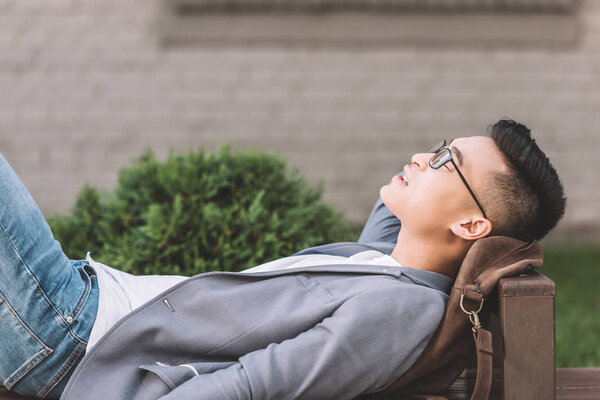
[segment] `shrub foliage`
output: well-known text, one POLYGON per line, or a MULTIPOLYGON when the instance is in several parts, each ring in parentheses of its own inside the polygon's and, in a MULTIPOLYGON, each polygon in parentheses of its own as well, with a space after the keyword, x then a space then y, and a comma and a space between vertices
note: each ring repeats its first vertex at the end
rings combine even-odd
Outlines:
POLYGON ((356 240, 356 233, 338 211, 321 201, 322 183, 312 186, 280 157, 255 150, 232 151, 228 144, 215 153, 207 155, 203 149, 178 155, 171 153, 165 162, 160 162, 149 149, 130 166, 120 171, 118 184, 113 193, 101 191, 86 184, 81 191, 70 215, 54 215, 47 219, 59 243, 70 258, 84 258, 88 250, 93 258, 113 267, 136 274, 174 274, 191 275, 215 270, 238 271, 278 258, 290 255, 306 247, 338 241, 356 240))

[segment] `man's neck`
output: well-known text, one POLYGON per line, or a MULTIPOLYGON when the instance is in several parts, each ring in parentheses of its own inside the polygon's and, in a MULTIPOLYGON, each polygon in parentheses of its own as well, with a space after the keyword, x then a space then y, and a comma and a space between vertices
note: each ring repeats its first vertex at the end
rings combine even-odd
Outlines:
POLYGON ((425 240, 409 233, 408 231, 401 229, 398 235, 398 239, 395 247, 391 254, 391 256, 404 266, 412 268, 431 271, 440 273, 450 277, 455 278, 466 253, 466 249, 458 243, 451 243, 440 240, 429 239, 425 240))

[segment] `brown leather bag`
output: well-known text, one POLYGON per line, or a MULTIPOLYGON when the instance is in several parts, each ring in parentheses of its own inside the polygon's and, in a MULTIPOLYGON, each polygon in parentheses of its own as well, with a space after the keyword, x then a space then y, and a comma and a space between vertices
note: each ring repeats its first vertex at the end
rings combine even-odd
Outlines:
POLYGON ((501 278, 517 275, 540 267, 543 259, 543 251, 540 245, 535 241, 528 243, 504 236, 493 236, 476 241, 465 256, 450 294, 443 319, 426 348, 410 369, 384 391, 363 398, 406 400, 427 399, 446 399, 440 395, 449 388, 466 367, 472 355, 473 350, 477 349, 477 361, 478 367, 476 383, 471 400, 480 400, 489 398, 492 375, 492 334, 482 326, 482 321, 486 324, 491 310, 484 302, 497 285, 501 278))

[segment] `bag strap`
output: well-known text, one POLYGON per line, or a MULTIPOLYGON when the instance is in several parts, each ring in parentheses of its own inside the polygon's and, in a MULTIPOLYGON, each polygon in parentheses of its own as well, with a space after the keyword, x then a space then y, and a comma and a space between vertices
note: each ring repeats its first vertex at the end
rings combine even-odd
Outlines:
MULTIPOLYGON (((491 332, 481 327, 477 328, 473 328, 473 336, 475 341, 477 353, 477 371, 476 380, 472 395, 470 400, 488 400, 491 388, 492 380, 492 362, 493 358, 492 337, 491 332)), ((436 395, 413 395, 402 399, 405 400, 447 400, 447 397, 436 395)))
POLYGON ((488 400, 491 389, 493 366, 493 356, 492 337, 491 332, 482 327, 478 314, 483 309, 483 303, 485 299, 479 288, 478 284, 475 284, 475 290, 469 287, 464 288, 459 304, 462 311, 469 315, 469 319, 473 325, 472 330, 476 348, 477 366, 477 372, 475 384, 471 400, 488 400), (475 303, 479 302, 477 310, 466 310, 463 302, 465 298, 475 303))
POLYGON ((493 358, 492 337, 491 332, 481 327, 477 328, 473 327, 473 336, 475 341, 477 354, 477 373, 475 385, 471 399, 472 400, 487 400, 490 393, 492 381, 492 362, 493 358))

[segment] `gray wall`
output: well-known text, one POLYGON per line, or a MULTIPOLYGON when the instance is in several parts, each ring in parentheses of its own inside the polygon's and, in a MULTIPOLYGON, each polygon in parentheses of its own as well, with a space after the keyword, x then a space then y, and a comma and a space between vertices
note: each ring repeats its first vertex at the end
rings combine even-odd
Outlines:
POLYGON ((281 153, 312 182, 324 181, 326 200, 337 204, 353 222, 364 222, 380 188, 416 151, 425 150, 438 139, 481 134, 487 125, 506 115, 527 124, 560 173, 570 198, 566 216, 552 237, 600 237, 599 149, 600 145, 600 1, 583 1, 578 16, 580 33, 576 45, 563 47, 531 46, 420 46, 408 44, 382 46, 305 46, 212 44, 160 47, 157 23, 160 11, 158 3, 146 0, 54 0, 48 3, 29 0, 0 0, 0 149, 18 172, 46 215, 69 210, 84 181, 107 190, 115 186, 118 170, 150 145, 162 159, 170 149, 179 151, 200 145, 212 150, 229 141, 236 148, 251 146, 281 153))

